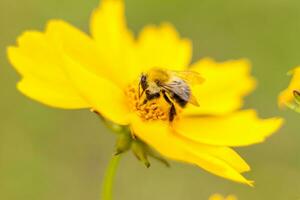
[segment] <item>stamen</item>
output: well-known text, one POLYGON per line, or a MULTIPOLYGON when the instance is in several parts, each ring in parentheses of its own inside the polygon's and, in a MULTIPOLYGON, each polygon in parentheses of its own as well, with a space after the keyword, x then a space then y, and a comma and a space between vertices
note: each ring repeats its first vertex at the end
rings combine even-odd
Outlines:
POLYGON ((128 87, 126 91, 126 95, 128 99, 128 104, 131 110, 135 112, 136 112, 139 117, 141 117, 142 120, 147 121, 151 121, 158 120, 169 121, 170 104, 166 102, 162 97, 150 100, 145 101, 146 99, 146 95, 141 95, 143 96, 139 97, 138 84, 133 84, 128 87))

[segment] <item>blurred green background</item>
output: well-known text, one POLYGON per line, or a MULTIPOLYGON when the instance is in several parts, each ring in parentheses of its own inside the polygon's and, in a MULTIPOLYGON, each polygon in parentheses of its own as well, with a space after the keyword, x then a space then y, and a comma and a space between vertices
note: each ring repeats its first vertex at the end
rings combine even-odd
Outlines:
MULTIPOLYGON (((206 200, 211 193, 235 194, 242 200, 295 200, 300 198, 300 122, 300 115, 288 110, 280 111, 276 103, 278 92, 287 86, 289 78, 285 73, 291 68, 300 64, 300 0, 295 0, 181 0, 126 0, 128 24, 137 33, 145 24, 169 21, 175 25, 182 35, 192 39, 194 46, 194 60, 208 56, 221 60, 245 57, 251 59, 253 66, 253 73, 259 82, 257 90, 246 99, 246 107, 255 107, 264 118, 273 115, 286 117, 286 124, 280 131, 263 144, 237 149, 252 166, 252 171, 246 176, 256 181, 256 187, 252 188, 221 179, 192 166, 174 162, 169 170, 153 160, 151 169, 147 169, 130 154, 124 155, 118 174, 114 193, 116 200, 186 200, 206 200)), ((0 162, 0 200, 100 200, 99 194, 104 170, 113 150, 114 136, 101 124, 96 116, 87 111, 68 111, 52 109, 26 98, 16 90, 15 85, 19 77, 9 64, 6 57, 6 46, 14 44, 17 36, 25 30, 32 29, 42 30, 47 20, 54 18, 61 18, 88 32, 88 23, 90 12, 98 5, 98 0, 0 0, 0 162)))

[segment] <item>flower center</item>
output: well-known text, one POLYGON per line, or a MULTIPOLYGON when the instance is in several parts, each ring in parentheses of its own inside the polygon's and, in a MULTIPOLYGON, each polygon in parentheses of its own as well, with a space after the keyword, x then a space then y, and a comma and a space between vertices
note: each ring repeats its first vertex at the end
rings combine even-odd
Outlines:
POLYGON ((162 92, 158 93, 160 95, 157 95, 151 99, 149 101, 149 98, 145 92, 141 96, 141 92, 139 89, 139 83, 133 83, 127 87, 125 94, 126 94, 128 102, 128 104, 131 110, 137 114, 142 120, 147 121, 153 121, 157 120, 170 121, 170 115, 175 115, 171 117, 175 118, 174 119, 178 117, 178 113, 181 111, 181 107, 176 106, 172 109, 176 110, 172 111, 170 102, 167 102, 165 98, 163 96, 162 92))

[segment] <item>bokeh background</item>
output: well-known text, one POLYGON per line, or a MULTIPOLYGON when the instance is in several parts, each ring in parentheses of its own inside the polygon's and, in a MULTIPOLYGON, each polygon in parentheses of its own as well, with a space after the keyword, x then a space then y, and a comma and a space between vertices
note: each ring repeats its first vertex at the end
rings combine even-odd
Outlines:
MULTIPOLYGON (((126 0, 126 10, 129 26, 137 33, 145 24, 171 21, 183 36, 192 38, 194 46, 194 60, 209 56, 221 60, 245 57, 251 59, 253 66, 253 73, 259 83, 257 90, 247 98, 245 107, 255 107, 263 117, 282 116, 286 118, 286 125, 265 143, 249 147, 237 149, 252 166, 252 171, 246 176, 256 180, 256 187, 252 188, 215 177, 194 166, 173 162, 170 170, 154 160, 151 168, 147 169, 129 153, 123 156, 118 174, 114 193, 116 200, 186 200, 206 200, 211 193, 235 194, 242 200, 295 200, 300 198, 300 115, 288 110, 278 110, 276 101, 279 91, 287 86, 289 78, 285 72, 300 63, 300 0, 295 0, 181 0, 126 0)), ((0 0, 0 199, 7 200, 98 200, 104 170, 113 150, 114 136, 100 122, 96 116, 87 111, 66 111, 49 108, 28 99, 16 90, 15 85, 19 77, 7 61, 6 47, 11 44, 15 44, 16 37, 25 30, 32 29, 42 30, 47 20, 55 18, 61 18, 88 32, 88 22, 91 11, 98 5, 98 0, 0 0)))

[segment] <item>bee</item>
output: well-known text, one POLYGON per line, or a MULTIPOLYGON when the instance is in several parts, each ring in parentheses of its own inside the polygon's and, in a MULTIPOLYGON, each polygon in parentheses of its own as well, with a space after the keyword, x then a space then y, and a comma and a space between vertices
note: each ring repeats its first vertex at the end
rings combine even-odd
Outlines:
POLYGON ((199 84, 203 82, 203 80, 200 75, 196 72, 192 71, 173 71, 158 69, 152 69, 146 73, 142 73, 140 79, 138 88, 139 98, 145 94, 145 99, 143 103, 147 103, 147 102, 161 97, 161 95, 170 106, 169 115, 169 121, 172 122, 177 114, 175 104, 183 108, 189 103, 190 103, 196 106, 200 106, 199 105, 195 97, 193 96, 190 85, 193 84, 199 84))

